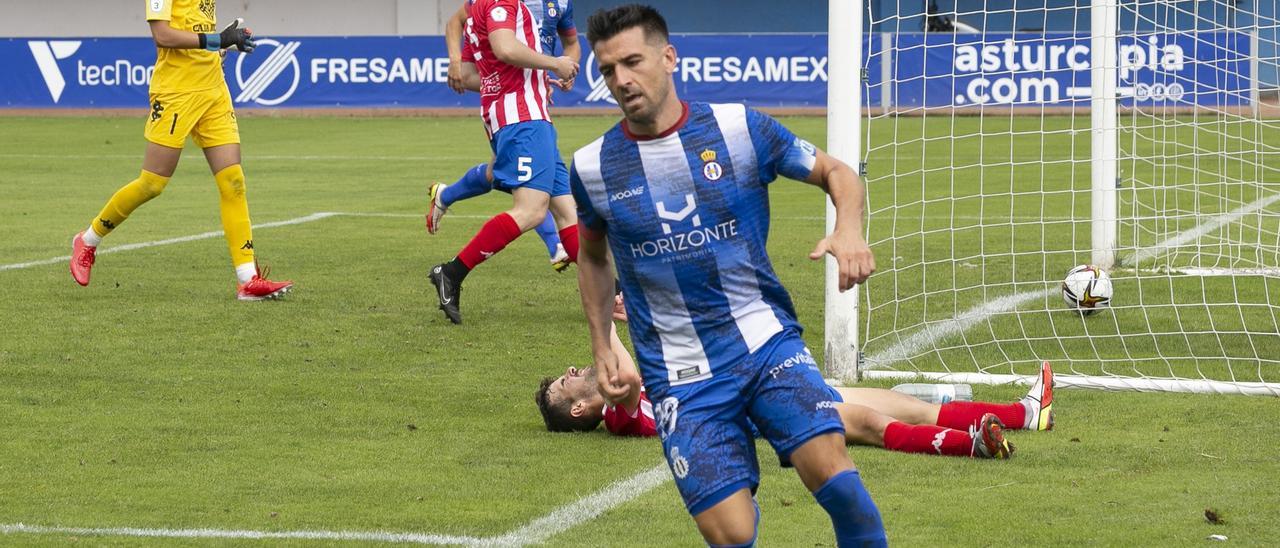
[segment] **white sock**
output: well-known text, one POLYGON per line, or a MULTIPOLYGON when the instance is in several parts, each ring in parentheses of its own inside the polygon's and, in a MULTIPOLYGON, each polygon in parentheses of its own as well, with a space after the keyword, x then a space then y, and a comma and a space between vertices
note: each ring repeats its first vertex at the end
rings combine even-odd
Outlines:
POLYGON ((237 265, 235 268, 237 278, 240 284, 248 283, 257 273, 256 264, 253 262, 237 265))
POLYGON ((82 236, 82 239, 87 246, 96 248, 102 242, 102 236, 98 236, 91 225, 89 228, 85 230, 82 236))

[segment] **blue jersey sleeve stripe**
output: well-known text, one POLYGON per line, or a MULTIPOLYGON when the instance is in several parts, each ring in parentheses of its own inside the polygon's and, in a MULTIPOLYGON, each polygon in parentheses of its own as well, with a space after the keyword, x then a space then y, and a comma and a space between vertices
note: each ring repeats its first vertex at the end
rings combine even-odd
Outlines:
POLYGON ((558 25, 558 30, 562 33, 569 31, 576 31, 575 24, 573 18, 573 5, 572 0, 562 2, 562 11, 558 25))
POLYGON ((570 178, 571 187, 578 206, 580 221, 594 229, 602 229, 608 222, 608 209, 605 186, 601 172, 601 152, 604 139, 603 136, 575 152, 570 178))
POLYGON ((816 149, 809 143, 796 137, 791 131, 771 117, 757 111, 748 109, 747 114, 748 125, 759 163, 761 182, 772 182, 780 174, 786 177, 798 180, 808 179, 816 159, 816 149))

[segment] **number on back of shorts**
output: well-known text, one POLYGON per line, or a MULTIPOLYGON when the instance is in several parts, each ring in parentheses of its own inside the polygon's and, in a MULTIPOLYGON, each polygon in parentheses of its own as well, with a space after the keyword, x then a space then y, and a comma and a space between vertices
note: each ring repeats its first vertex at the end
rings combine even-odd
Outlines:
POLYGON ((518 181, 523 183, 531 180, 533 176, 533 170, 531 165, 532 159, 531 157, 518 157, 518 181))

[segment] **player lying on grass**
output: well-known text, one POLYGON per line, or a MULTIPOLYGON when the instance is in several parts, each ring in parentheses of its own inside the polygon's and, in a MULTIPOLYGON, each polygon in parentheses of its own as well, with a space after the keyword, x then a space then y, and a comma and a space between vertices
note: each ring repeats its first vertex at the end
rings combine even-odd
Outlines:
POLYGON ((219 33, 215 33, 215 2, 211 0, 151 0, 146 3, 146 15, 157 49, 157 60, 150 86, 150 110, 144 132, 147 142, 140 176, 117 191, 84 231, 74 235, 69 268, 75 282, 87 287, 99 243, 143 204, 156 197, 165 189, 175 171, 188 135, 202 148, 220 195, 220 210, 223 229, 238 282, 237 299, 252 301, 277 298, 290 290, 292 281, 270 282, 257 267, 246 195, 245 175, 241 165, 240 137, 231 97, 223 74, 222 57, 231 47, 248 54, 255 46, 251 32, 238 19, 219 33))
MULTIPOLYGON (((572 0, 558 0, 547 2, 539 0, 524 0, 534 18, 534 24, 546 54, 555 55, 558 43, 563 43, 563 55, 577 63, 580 59, 581 50, 573 20, 572 0)), ((438 231, 441 220, 451 206, 458 202, 485 194, 495 189, 506 190, 495 186, 491 157, 489 163, 482 163, 469 169, 454 184, 434 183, 429 190, 429 207, 426 217, 426 229, 433 235, 438 231)), ((446 43, 450 59, 448 85, 454 91, 460 94, 466 91, 480 92, 480 80, 474 64, 462 58, 462 40, 468 15, 465 3, 446 24, 446 43)), ((572 263, 560 239, 553 216, 549 211, 542 223, 534 229, 547 247, 552 267, 560 273, 572 263)), ((567 90, 572 87, 573 78, 556 86, 547 86, 548 97, 557 86, 567 90)))
MULTIPOLYGON (((1052 399, 1052 369, 1046 361, 1028 394, 1017 402, 1006 404, 971 402, 929 403, 905 394, 878 388, 832 388, 832 399, 844 425, 846 444, 880 447, 895 451, 981 458, 1008 458, 1014 451, 1013 445, 1004 439, 1003 429, 1050 430, 1053 426, 1052 399)), ((544 378, 534 396, 548 430, 555 432, 592 431, 602 422, 613 435, 648 437, 657 435, 652 405, 642 390, 632 390, 627 400, 610 406, 599 392, 593 369, 569 367, 562 376, 544 378)), ((614 330, 611 334, 613 350, 620 360, 631 361, 631 357, 614 330)))

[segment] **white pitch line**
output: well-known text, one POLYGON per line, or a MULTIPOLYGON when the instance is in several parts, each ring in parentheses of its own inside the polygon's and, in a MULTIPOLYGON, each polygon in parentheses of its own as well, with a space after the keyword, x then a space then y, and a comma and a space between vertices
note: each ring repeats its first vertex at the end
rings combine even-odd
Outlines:
POLYGON ((250 540, 283 539, 346 541, 363 541, 441 545, 474 545, 483 540, 474 537, 410 533, 340 531, 268 531, 201 529, 151 529, 127 527, 118 528, 53 527, 18 524, 0 525, 0 534, 63 534, 70 535, 159 538, 216 539, 239 539, 250 540))
MULTIPOLYGON (((923 328, 885 350, 866 358, 868 369, 886 368, 896 363, 917 356, 920 352, 934 347, 938 341, 962 333, 996 315, 1011 312, 1026 303, 1053 295, 1057 288, 1016 293, 998 298, 965 311, 955 318, 944 322, 926 323, 923 328)), ((1138 252, 1134 256, 1120 262, 1124 264, 1135 264, 1177 247, 1194 241, 1230 223, 1280 200, 1280 193, 1262 198, 1223 215, 1217 216, 1199 225, 1138 252)))
POLYGON ((604 489, 569 505, 559 508, 551 513, 505 535, 490 539, 484 539, 481 545, 498 545, 496 546, 539 544, 558 534, 594 519, 605 512, 637 498, 670 479, 670 472, 665 463, 635 475, 628 479, 611 484, 604 489))
POLYGON ((1280 200, 1280 194, 1275 194, 1260 199, 1218 216, 1187 231, 1152 246, 1141 249, 1129 257, 1122 259, 1120 263, 1127 266, 1137 265, 1143 261, 1159 256, 1179 247, 1193 242, 1227 224, 1234 222, 1247 215, 1262 209, 1280 200))
MULTIPOLYGON (((481 155, 471 156, 448 156, 444 155, 426 156, 385 156, 325 155, 246 155, 242 158, 247 162, 259 161, 359 161, 363 160, 384 162, 389 161, 423 162, 436 161, 482 160, 481 155)), ((108 160, 138 159, 139 154, 34 154, 0 153, 0 158, 5 159, 108 160)))
MULTIPOLYGON (((189 242, 223 236, 223 231, 211 231, 194 235, 140 243, 128 244, 101 249, 97 250, 97 255, 189 242)), ((340 215, 342 213, 328 212, 320 212, 288 220, 264 223, 252 226, 255 229, 261 229, 302 224, 340 215)), ((60 263, 69 261, 71 256, 62 256, 30 262, 0 265, 0 272, 60 263)))
POLYGON ((933 347, 935 342, 961 333, 997 314, 1011 312, 1026 303, 1050 296, 1057 290, 1028 291, 1000 297, 968 310, 953 319, 943 322, 927 323, 924 328, 903 339, 895 345, 881 352, 866 358, 868 369, 884 368, 915 356, 922 351, 933 347))
POLYGON ((523 546, 542 543, 558 534, 590 521, 610 510, 639 497, 667 481, 670 477, 666 464, 661 464, 626 479, 610 484, 602 490, 556 510, 506 534, 494 537, 478 537, 421 533, 340 531, 265 531, 208 529, 156 529, 129 527, 111 528, 65 527, 18 524, 0 524, 0 534, 48 534, 121 537, 254 540, 277 539, 344 541, 363 541, 433 545, 500 546, 523 546))

